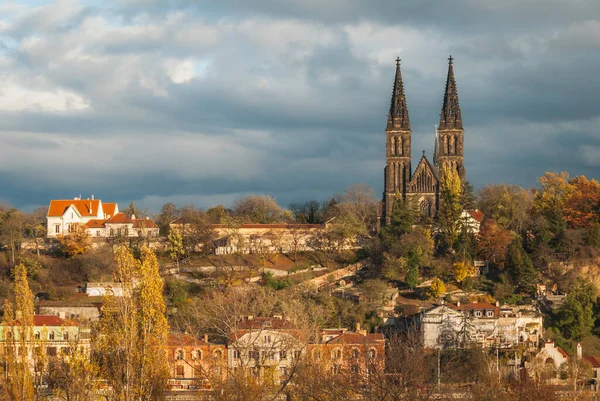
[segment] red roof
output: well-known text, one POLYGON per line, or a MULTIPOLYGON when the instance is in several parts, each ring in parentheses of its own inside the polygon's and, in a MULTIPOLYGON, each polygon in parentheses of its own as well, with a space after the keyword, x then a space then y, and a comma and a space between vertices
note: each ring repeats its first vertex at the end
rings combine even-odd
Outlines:
POLYGON ((97 215, 100 203, 100 200, 83 200, 76 199, 72 200, 51 200, 48 211, 47 216, 55 217, 62 216, 68 208, 72 205, 77 209, 81 216, 86 217, 93 216, 97 215))
POLYGON ((484 218, 484 213, 477 209, 475 210, 468 211, 469 215, 475 220, 480 223, 482 222, 484 218))
POLYGON ((571 356, 563 349, 561 347, 555 346, 555 348, 563 357, 568 358, 571 356))
MULTIPOLYGON (((66 319, 62 319, 56 316, 52 315, 34 315, 33 320, 34 326, 40 327, 43 326, 51 327, 72 326, 79 326, 79 324, 71 320, 66 319)), ((21 324, 18 319, 14 321, 10 325, 18 326, 21 324)))
POLYGON ((187 334, 170 334, 167 341, 168 346, 175 346, 173 347, 182 346, 192 346, 207 345, 209 344, 203 341, 204 340, 199 339, 187 334))
POLYGON ((117 208, 117 203, 104 203, 103 206, 103 211, 106 216, 110 218, 111 217, 115 215, 115 212, 117 208))
POLYGON ((596 357, 592 356, 584 356, 581 358, 585 361, 589 362, 593 368, 599 368, 600 366, 600 359, 596 357))
POLYGON ((346 332, 341 335, 327 342, 330 343, 357 344, 369 344, 382 343, 386 341, 382 333, 368 334, 364 335, 359 333, 351 332, 346 332))
POLYGON ((150 228, 154 229, 155 228, 159 228, 157 224, 153 221, 149 219, 134 219, 133 222, 133 227, 137 229, 146 228, 150 228))
POLYGON ((89 221, 83 225, 87 228, 104 228, 104 225, 107 220, 101 219, 93 219, 89 221))
POLYGON ((105 224, 124 224, 133 223, 133 221, 123 213, 118 213, 105 222, 107 223, 105 224))

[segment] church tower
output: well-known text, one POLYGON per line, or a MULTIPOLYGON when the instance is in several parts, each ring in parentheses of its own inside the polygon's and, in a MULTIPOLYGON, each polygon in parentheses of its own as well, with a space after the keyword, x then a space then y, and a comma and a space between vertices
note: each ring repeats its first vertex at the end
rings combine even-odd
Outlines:
POLYGON ((440 170, 440 176, 444 168, 452 168, 456 170, 460 176, 461 180, 465 180, 464 155, 464 132, 455 78, 453 68, 453 59, 451 55, 449 58, 448 72, 443 102, 437 134, 436 155, 437 159, 434 163, 440 170))
POLYGON ((385 218, 384 224, 389 224, 394 200, 397 192, 404 198, 406 194, 406 185, 410 181, 411 171, 411 131, 400 65, 400 59, 396 58, 396 71, 386 129, 386 166, 384 172, 384 179, 385 183, 384 188, 382 211, 385 218))

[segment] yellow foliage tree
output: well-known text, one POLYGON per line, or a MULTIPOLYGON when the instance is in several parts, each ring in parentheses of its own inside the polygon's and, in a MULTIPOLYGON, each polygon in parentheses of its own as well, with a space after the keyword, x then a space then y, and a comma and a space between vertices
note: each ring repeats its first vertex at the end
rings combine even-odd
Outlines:
POLYGON ((72 257, 87 252, 91 246, 91 242, 88 233, 82 225, 76 224, 70 233, 66 235, 59 236, 60 243, 63 254, 67 257, 72 257))
POLYGON ((142 248, 141 260, 135 259, 127 247, 118 247, 115 252, 115 278, 123 287, 123 297, 107 295, 103 301, 102 316, 100 323, 100 335, 97 348, 103 362, 101 374, 111 386, 115 399, 126 401, 159 399, 166 386, 169 373, 166 357, 166 345, 169 328, 165 315, 166 308, 163 296, 163 283, 160 277, 158 262, 153 252, 146 247, 142 248))
POLYGON ((33 295, 28 284, 26 267, 21 264, 14 268, 14 309, 12 303, 7 300, 4 307, 3 329, 4 345, 1 351, 5 363, 0 364, 2 371, 2 389, 7 399, 18 401, 30 401, 34 399, 34 392, 33 379, 31 371, 34 355, 31 342, 33 338, 33 320, 34 312, 33 295))
POLYGON ((468 277, 475 277, 475 268, 471 265, 464 262, 457 262, 453 264, 454 270, 454 276, 457 282, 461 282, 468 277))
POLYGON ((453 247, 458 237, 460 226, 460 217, 462 212, 461 199, 461 183, 459 175, 455 169, 443 167, 442 170, 440 205, 436 218, 436 223, 438 232, 442 241, 443 247, 449 249, 453 247))
POLYGON ((440 279, 436 277, 437 278, 434 278, 430 287, 427 292, 428 296, 432 298, 440 298, 444 295, 446 291, 446 287, 443 281, 440 279))

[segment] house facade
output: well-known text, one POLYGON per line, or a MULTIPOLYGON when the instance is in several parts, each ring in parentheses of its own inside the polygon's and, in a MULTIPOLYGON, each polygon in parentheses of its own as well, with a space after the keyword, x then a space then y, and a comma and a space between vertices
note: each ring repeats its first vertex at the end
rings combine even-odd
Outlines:
POLYGON ((118 205, 115 203, 104 203, 100 200, 93 197, 90 199, 82 199, 77 197, 71 200, 51 200, 49 206, 47 214, 47 237, 52 238, 68 234, 82 226, 93 220, 102 220, 106 221, 118 213, 118 205))

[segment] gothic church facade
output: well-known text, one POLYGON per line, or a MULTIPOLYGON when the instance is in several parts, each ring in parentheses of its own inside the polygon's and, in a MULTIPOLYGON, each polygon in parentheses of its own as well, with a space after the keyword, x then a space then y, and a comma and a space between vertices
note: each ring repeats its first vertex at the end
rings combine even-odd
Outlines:
POLYGON ((384 189, 383 198, 378 207, 378 227, 390 223, 394 200, 399 196, 417 206, 421 214, 434 217, 439 206, 440 178, 444 170, 455 169, 463 181, 465 177, 464 156, 464 132, 453 66, 453 59, 450 55, 445 90, 439 124, 436 130, 433 161, 429 161, 425 155, 425 150, 413 173, 411 162, 411 140, 412 134, 400 65, 400 59, 396 59, 396 71, 386 129, 386 165, 384 171, 384 189))

